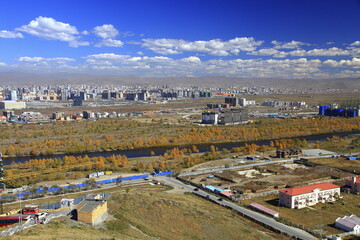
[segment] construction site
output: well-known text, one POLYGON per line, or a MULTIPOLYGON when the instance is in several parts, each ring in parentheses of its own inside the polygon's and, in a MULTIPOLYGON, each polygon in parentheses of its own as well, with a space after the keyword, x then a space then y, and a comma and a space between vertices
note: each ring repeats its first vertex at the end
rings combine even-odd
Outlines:
POLYGON ((180 177, 195 184, 203 187, 208 186, 215 186, 229 191, 236 195, 233 197, 249 196, 256 194, 272 191, 285 188, 298 186, 321 181, 330 181, 352 176, 356 175, 348 171, 339 169, 325 165, 315 164, 311 162, 301 161, 292 161, 281 163, 273 163, 272 165, 270 160, 267 164, 247 167, 243 164, 243 168, 237 169, 214 171, 214 172, 188 176, 180 177))

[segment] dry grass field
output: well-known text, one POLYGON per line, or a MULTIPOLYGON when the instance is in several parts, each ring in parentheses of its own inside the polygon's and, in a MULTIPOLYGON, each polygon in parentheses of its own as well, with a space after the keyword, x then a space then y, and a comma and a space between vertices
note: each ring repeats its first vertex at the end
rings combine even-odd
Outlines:
POLYGON ((23 231, 5 239, 27 239, 31 240, 40 239, 175 239, 179 240, 186 239, 240 239, 244 240, 257 239, 277 239, 284 240, 289 238, 272 232, 243 218, 231 211, 190 194, 170 194, 166 192, 169 188, 162 186, 154 186, 146 185, 127 188, 125 192, 123 188, 115 188, 110 191, 112 195, 108 203, 109 212, 111 215, 107 221, 99 228, 95 229, 85 225, 76 223, 66 218, 60 218, 46 225, 40 225, 23 231))

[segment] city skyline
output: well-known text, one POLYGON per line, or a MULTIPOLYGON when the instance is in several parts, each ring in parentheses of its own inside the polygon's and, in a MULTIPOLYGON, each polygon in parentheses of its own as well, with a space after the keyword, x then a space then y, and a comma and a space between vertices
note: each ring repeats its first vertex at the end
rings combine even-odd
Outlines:
POLYGON ((360 77, 360 30, 354 26, 360 21, 360 1, 340 1, 301 1, 251 1, 185 1, 169 3, 165 1, 141 1, 127 2, 110 0, 86 2, 56 1, 46 4, 40 1, 18 1, 4 3, 0 10, 0 46, 2 53, 0 60, 0 72, 16 72, 55 73, 59 72, 163 77, 184 76, 229 76, 255 78, 353 78, 360 77))

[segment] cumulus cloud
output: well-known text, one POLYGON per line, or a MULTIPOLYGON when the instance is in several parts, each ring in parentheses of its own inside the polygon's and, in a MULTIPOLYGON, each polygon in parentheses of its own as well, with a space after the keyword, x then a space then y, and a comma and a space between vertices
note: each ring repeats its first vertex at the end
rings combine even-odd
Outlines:
POLYGON ((191 63, 201 63, 201 62, 200 58, 193 56, 191 56, 187 58, 182 58, 181 60, 182 62, 191 63))
POLYGON ((281 42, 274 40, 271 43, 273 44, 275 49, 292 49, 301 48, 299 47, 303 45, 307 46, 310 46, 310 44, 298 41, 294 41, 294 40, 290 42, 281 42))
POLYGON ((8 31, 6 30, 1 30, 0 33, 0 38, 23 38, 23 35, 21 33, 8 31))
POLYGON ((180 54, 184 52, 202 52, 217 56, 222 56, 235 55, 242 51, 253 51, 264 42, 262 41, 257 41, 253 38, 241 37, 243 38, 235 38, 228 41, 223 41, 219 39, 215 39, 207 41, 192 41, 192 42, 180 39, 143 39, 142 47, 146 48, 157 53, 165 55, 174 54, 180 54))
POLYGON ((7 65, 7 64, 3 62, 0 62, 0 67, 8 66, 7 65))
POLYGON ((360 41, 356 41, 352 43, 351 42, 350 46, 360 46, 360 41))
POLYGON ((104 47, 102 46, 111 47, 121 47, 123 46, 123 42, 119 40, 109 39, 103 39, 101 42, 95 45, 97 47, 104 47))
POLYGON ((33 20, 29 24, 21 26, 22 27, 15 29, 18 31, 24 32, 37 37, 46 39, 51 40, 55 40, 69 42, 69 45, 73 47, 85 46, 90 44, 87 42, 83 42, 79 41, 79 33, 76 27, 69 24, 61 22, 49 17, 44 17, 40 16, 33 20))
POLYGON ((90 69, 98 71, 114 71, 118 73, 133 73, 144 74, 154 76, 177 76, 218 75, 235 76, 258 77, 291 77, 295 78, 308 77, 312 77, 324 73, 320 70, 323 66, 322 62, 318 59, 309 60, 305 58, 295 59, 285 59, 281 60, 273 59, 264 60, 260 59, 237 59, 227 60, 215 59, 206 61, 202 61, 197 57, 193 56, 185 58, 175 59, 162 56, 149 57, 145 56, 140 56, 134 57, 127 55, 120 55, 113 53, 106 53, 104 54, 96 54, 85 57, 86 63, 90 69))
POLYGON ((327 49, 313 49, 308 51, 302 50, 296 50, 289 52, 288 51, 288 55, 293 56, 333 56, 346 55, 350 55, 350 52, 347 50, 341 49, 334 47, 327 49))
POLYGON ((95 34, 97 36, 104 39, 108 39, 116 37, 118 34, 119 36, 119 31, 111 24, 106 24, 99 26, 95 27, 93 31, 95 34))

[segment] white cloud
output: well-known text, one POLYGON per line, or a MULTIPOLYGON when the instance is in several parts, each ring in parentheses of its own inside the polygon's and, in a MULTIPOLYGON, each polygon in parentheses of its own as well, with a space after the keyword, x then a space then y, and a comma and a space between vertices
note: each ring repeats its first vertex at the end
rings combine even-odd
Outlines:
POLYGON ((142 47, 144 47, 150 50, 164 55, 175 54, 180 54, 184 52, 204 52, 212 55, 219 56, 226 56, 234 54, 236 55, 241 51, 253 51, 264 42, 262 41, 257 41, 253 38, 241 37, 243 38, 235 38, 228 41, 223 41, 219 39, 215 39, 207 41, 194 41, 192 42, 180 39, 143 39, 142 47))
POLYGON ((351 42, 350 46, 360 46, 360 41, 356 41, 352 43, 351 42))
POLYGON ((76 48, 80 46, 89 46, 90 44, 89 42, 83 41, 73 41, 69 43, 69 46, 72 47, 76 48))
POLYGON ((0 38, 23 38, 23 35, 21 33, 8 31, 6 30, 1 30, 0 33, 0 38))
POLYGON ((182 62, 193 63, 201 63, 201 62, 200 58, 193 56, 191 56, 187 58, 182 58, 181 60, 182 62))
POLYGON ((115 36, 119 35, 119 31, 111 24, 103 24, 105 25, 95 27, 93 31, 95 34, 97 36, 104 39, 107 39, 117 37, 115 36))
POLYGON ((24 32, 42 38, 53 40, 67 41, 68 42, 75 41, 76 39, 75 35, 79 34, 78 33, 77 28, 66 23, 59 22, 52 18, 39 16, 34 20, 32 20, 28 25, 24 25, 16 30, 24 32))
POLYGON ((331 48, 327 49, 313 49, 308 51, 302 50, 296 50, 289 52, 288 51, 288 55, 293 56, 333 56, 346 55, 350 55, 350 51, 341 49, 334 47, 331 48))
POLYGON ((298 41, 294 41, 294 40, 290 42, 280 42, 275 40, 271 42, 274 46, 275 49, 293 49, 300 48, 300 46, 305 45, 305 46, 309 46, 310 44, 298 41))
POLYGON ((57 40, 62 41, 69 42, 69 45, 73 47, 90 45, 88 44, 90 43, 78 41, 79 37, 79 33, 76 27, 71 25, 67 23, 59 22, 52 18, 39 16, 34 20, 32 20, 29 24, 21 26, 21 27, 16 29, 17 31, 21 31, 37 37, 46 39, 51 40, 57 40))
POLYGON ((109 39, 103 39, 101 42, 95 45, 97 47, 104 47, 102 46, 111 47, 121 47, 123 46, 123 42, 119 40, 109 39))
POLYGON ((140 51, 138 51, 137 54, 140 55, 144 55, 144 53, 140 51))
POLYGON ((34 57, 29 57, 25 56, 27 57, 19 57, 18 60, 19 62, 23 62, 34 63, 44 61, 61 62, 68 62, 75 61, 75 59, 71 58, 62 57, 52 58, 34 57))
POLYGON ((7 64, 3 62, 0 62, 0 67, 7 66, 7 64))

